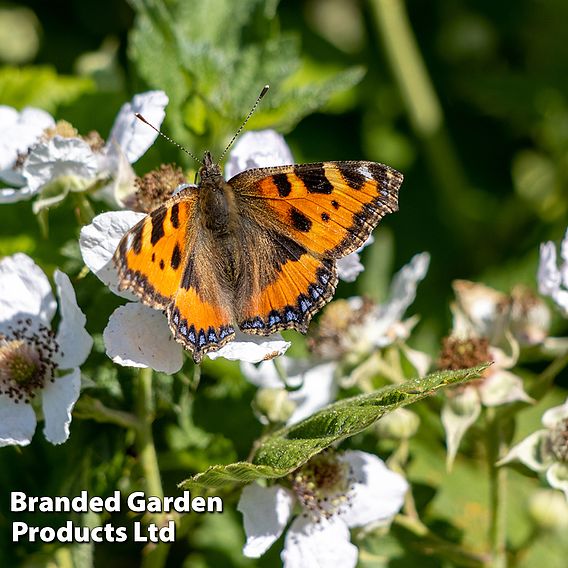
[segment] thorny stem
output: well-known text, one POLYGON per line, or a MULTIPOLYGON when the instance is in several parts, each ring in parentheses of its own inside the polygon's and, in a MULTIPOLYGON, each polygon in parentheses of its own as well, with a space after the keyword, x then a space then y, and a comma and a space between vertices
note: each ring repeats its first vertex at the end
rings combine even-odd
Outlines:
POLYGON ((505 568, 507 564, 506 533, 506 521, 507 517, 506 506, 507 476, 507 469, 495 464, 505 455, 506 447, 503 434, 502 423, 495 409, 490 407, 487 411, 487 456, 489 472, 490 494, 490 512, 489 543, 492 555, 492 568, 505 568))

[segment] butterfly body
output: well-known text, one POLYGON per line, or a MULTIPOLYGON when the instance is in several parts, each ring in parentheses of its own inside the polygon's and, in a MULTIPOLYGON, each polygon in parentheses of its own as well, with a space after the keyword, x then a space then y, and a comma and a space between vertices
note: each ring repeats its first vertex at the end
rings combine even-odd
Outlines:
POLYGON ((336 260, 354 251, 364 243, 382 216, 397 209, 402 174, 389 167, 371 162, 327 162, 246 170, 225 182, 220 169, 206 152, 197 188, 190 187, 175 195, 137 224, 122 239, 114 256, 120 279, 120 289, 131 289, 145 304, 165 311, 174 337, 191 351, 196 363, 208 352, 216 350, 234 338, 236 329, 253 334, 268 335, 279 330, 292 328, 305 333, 312 316, 331 299, 337 284, 336 260))

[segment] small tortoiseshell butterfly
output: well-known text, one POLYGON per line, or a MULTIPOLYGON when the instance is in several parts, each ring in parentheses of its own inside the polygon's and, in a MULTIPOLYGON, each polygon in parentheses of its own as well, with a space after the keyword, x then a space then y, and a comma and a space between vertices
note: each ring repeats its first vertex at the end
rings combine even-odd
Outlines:
POLYGON ((223 178, 220 166, 214 163, 210 153, 206 151, 197 187, 187 187, 152 211, 123 237, 113 257, 119 273, 121 290, 130 289, 147 305, 165 311, 174 337, 192 353, 195 362, 199 362, 206 353, 217 350, 234 338, 236 327, 247 333, 265 335, 291 328, 305 333, 314 314, 332 298, 337 284, 336 260, 353 252, 365 242, 382 217, 398 209, 398 191, 404 176, 388 166, 368 161, 324 162, 253 169, 241 172, 228 181, 223 178))

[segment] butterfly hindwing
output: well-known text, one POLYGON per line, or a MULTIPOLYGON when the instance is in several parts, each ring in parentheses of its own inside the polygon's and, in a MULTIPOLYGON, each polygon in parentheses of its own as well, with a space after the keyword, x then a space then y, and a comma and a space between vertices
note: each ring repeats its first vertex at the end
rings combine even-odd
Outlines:
POLYGON ((174 338, 192 352, 195 360, 199 361, 205 353, 216 349, 232 339, 234 332, 231 322, 233 318, 230 303, 220 289, 220 283, 211 272, 201 265, 199 259, 207 258, 208 254, 203 248, 203 243, 196 231, 196 213, 197 193, 191 189, 181 192, 154 210, 124 235, 114 255, 114 261, 119 273, 119 288, 132 290, 146 305, 165 310, 174 338))
POLYGON ((304 248, 295 244, 283 235, 272 233, 271 239, 250 255, 249 279, 257 285, 252 294, 246 295, 237 312, 238 327, 248 333, 267 335, 283 329, 294 329, 305 334, 310 320, 321 307, 331 299, 337 284, 336 268, 333 260, 317 258, 304 248))

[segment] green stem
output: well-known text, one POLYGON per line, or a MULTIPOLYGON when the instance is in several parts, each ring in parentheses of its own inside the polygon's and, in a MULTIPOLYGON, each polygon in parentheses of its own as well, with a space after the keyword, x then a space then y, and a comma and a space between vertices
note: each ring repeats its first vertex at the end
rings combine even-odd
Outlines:
POLYGON ((132 413, 117 410, 106 407, 100 400, 87 396, 82 396, 75 406, 73 412, 74 416, 81 419, 91 419, 101 423, 110 423, 127 429, 131 428, 137 430, 140 426, 138 419, 132 413))
MULTIPOLYGON (((460 160, 445 128, 442 108, 429 75, 411 26, 403 0, 368 0, 384 47, 384 51, 397 84, 407 113, 410 124, 418 138, 423 141, 428 161, 436 178, 437 184, 443 194, 442 205, 444 209, 443 213, 451 213, 450 219, 455 219, 457 213, 466 220, 483 221, 486 214, 488 196, 475 190, 470 186, 460 160)), ((459 223, 451 222, 450 227, 456 231, 461 231, 460 236, 466 237, 476 229, 467 223, 459 223)))
POLYGON ((148 496, 156 496, 162 499, 164 495, 163 492, 157 457, 152 434, 152 425, 154 418, 154 413, 152 391, 152 368, 144 368, 139 371, 137 390, 136 411, 140 424, 138 429, 136 442, 140 464, 144 475, 146 486, 148 496))
POLYGON ((82 226, 89 224, 95 216, 95 213, 87 197, 84 193, 74 193, 75 198, 76 214, 79 224, 82 226))
MULTIPOLYGON (((136 388, 136 413, 140 424, 137 430, 136 443, 140 467, 143 473, 146 487, 146 497, 155 496, 163 500, 164 495, 152 430, 154 415, 152 385, 152 368, 142 368, 139 373, 136 388)), ((163 568, 166 563, 169 550, 169 543, 160 543, 156 545, 146 547, 142 561, 142 568, 163 568)), ((163 526, 168 519, 165 513, 155 513, 152 520, 159 526, 163 526)))
POLYGON ((568 353, 565 353, 552 361, 538 377, 529 393, 531 397, 539 399, 548 391, 552 383, 556 377, 568 364, 568 353))
POLYGON ((497 467, 496 463, 505 455, 506 447, 499 417, 495 408, 488 408, 487 413, 487 455, 489 472, 490 494, 490 515, 489 540, 492 556, 492 568, 505 568, 507 564, 506 533, 506 526, 507 514, 506 510, 507 468, 497 467))
MULTIPOLYGON (((430 531, 430 529, 420 521, 417 517, 399 514, 394 519, 393 524, 411 533, 419 539, 415 544, 420 551, 426 554, 442 557, 454 564, 460 566, 475 568, 481 568, 488 565, 487 559, 481 555, 468 551, 453 543, 446 541, 430 531)), ((359 557, 363 560, 362 552, 359 557)))

